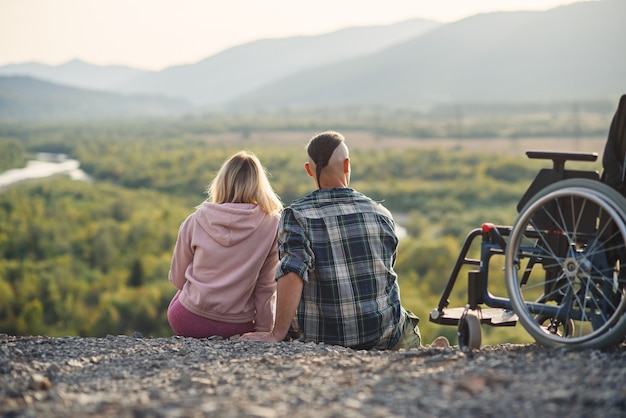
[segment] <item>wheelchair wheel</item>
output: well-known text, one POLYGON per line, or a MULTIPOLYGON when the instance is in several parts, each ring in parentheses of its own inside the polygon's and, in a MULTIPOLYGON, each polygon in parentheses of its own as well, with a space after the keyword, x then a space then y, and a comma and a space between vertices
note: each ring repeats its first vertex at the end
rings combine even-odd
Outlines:
POLYGON ((538 343, 548 346, 564 346, 580 348, 604 348, 621 342, 626 332, 626 281, 620 273, 620 260, 624 262, 626 254, 626 199, 610 187, 598 181, 586 179, 569 179, 552 184, 539 192, 524 206, 512 228, 506 251, 505 264, 506 284, 512 307, 525 329, 538 343))
POLYGON ((474 349, 480 348, 482 340, 480 319, 474 313, 464 313, 459 320, 457 333, 458 339, 458 344, 461 349, 465 348, 474 349))
POLYGON ((562 337, 568 337, 573 335, 575 325, 573 320, 568 320, 564 321, 545 315, 537 315, 534 320, 543 328, 545 332, 558 335, 562 337))

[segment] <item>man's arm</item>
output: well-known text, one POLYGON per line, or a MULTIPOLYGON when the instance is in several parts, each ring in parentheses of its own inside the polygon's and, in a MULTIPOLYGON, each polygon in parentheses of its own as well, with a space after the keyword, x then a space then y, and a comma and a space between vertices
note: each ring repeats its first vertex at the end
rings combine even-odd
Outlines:
POLYGON ((280 342, 286 337, 300 301, 304 282, 296 273, 291 272, 278 279, 277 288, 276 311, 276 317, 274 326, 272 332, 255 332, 243 334, 239 339, 246 340, 259 340, 271 342, 280 342))

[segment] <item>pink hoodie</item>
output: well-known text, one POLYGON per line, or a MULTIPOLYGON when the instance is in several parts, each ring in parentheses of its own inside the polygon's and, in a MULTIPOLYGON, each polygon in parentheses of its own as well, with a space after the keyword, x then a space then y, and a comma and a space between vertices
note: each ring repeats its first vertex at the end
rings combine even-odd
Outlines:
POLYGON ((277 228, 279 216, 270 216, 255 204, 233 203, 217 204, 205 202, 181 224, 173 254, 168 280, 180 290, 179 302, 189 311, 206 318, 227 323, 243 323, 255 320, 255 331, 268 331, 272 330, 274 315, 273 302, 276 286, 274 275, 278 265, 277 228))

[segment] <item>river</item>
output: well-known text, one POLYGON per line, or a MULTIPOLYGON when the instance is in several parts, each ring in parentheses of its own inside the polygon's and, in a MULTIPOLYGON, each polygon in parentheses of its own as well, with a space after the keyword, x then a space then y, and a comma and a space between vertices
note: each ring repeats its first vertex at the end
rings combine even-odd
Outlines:
POLYGON ((38 153, 35 160, 28 161, 26 167, 17 169, 13 169, 0 173, 0 190, 4 190, 13 185, 27 180, 43 178, 55 175, 66 175, 74 180, 90 182, 92 181, 91 177, 81 170, 79 161, 72 159, 68 159, 65 154, 38 153))

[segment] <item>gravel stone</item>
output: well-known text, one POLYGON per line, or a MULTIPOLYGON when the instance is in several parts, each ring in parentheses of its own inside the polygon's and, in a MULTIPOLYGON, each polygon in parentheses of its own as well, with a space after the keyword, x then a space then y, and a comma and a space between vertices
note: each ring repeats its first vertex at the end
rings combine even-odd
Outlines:
POLYGON ((247 417, 272 418, 297 416, 302 418, 421 417, 501 417, 553 416, 610 418, 623 416, 626 409, 626 344, 606 351, 550 349, 531 344, 525 345, 506 344, 482 347, 478 350, 462 350, 457 346, 442 348, 431 347, 393 352, 355 350, 330 345, 296 342, 273 344, 215 338, 199 339, 176 337, 151 339, 135 333, 131 336, 118 335, 101 338, 28 336, 18 337, 0 334, 0 416, 25 418, 112 417, 152 418, 205 417, 247 417))

